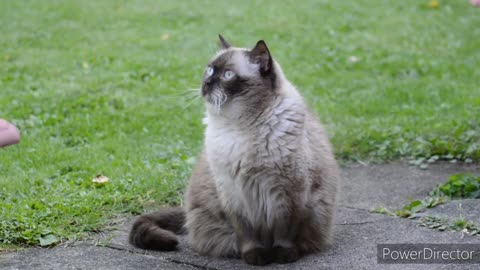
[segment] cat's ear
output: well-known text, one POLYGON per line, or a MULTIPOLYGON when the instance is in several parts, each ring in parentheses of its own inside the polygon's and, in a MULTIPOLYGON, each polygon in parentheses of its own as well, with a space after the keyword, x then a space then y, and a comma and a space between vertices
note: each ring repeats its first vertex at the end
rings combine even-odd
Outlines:
POLYGON ((217 35, 219 36, 219 45, 220 49, 227 49, 231 47, 231 46, 224 38, 221 34, 217 35))
POLYGON ((272 57, 266 44, 263 40, 259 40, 256 45, 250 52, 250 57, 252 62, 260 65, 260 73, 263 75, 267 75, 271 73, 273 62, 272 57))

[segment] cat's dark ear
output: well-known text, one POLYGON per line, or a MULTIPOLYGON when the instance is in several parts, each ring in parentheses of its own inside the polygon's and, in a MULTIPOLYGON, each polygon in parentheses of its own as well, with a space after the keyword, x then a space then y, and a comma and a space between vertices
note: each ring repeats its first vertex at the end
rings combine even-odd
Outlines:
POLYGON ((231 46, 224 38, 221 34, 217 35, 219 36, 219 45, 220 49, 227 49, 231 47, 231 46))
POLYGON ((259 40, 256 45, 250 52, 250 58, 253 63, 256 63, 260 65, 260 73, 265 76, 271 73, 273 62, 271 55, 268 48, 266 44, 263 40, 259 40))

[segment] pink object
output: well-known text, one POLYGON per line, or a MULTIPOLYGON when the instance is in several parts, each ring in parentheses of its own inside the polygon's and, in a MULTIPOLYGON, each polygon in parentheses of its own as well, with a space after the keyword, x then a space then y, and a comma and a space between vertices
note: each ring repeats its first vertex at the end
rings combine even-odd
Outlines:
POLYGON ((475 6, 479 7, 480 5, 480 0, 470 0, 470 3, 475 6))
POLYGON ((0 119, 0 147, 2 147, 18 143, 20 140, 20 133, 18 129, 12 124, 6 121, 7 120, 0 119))

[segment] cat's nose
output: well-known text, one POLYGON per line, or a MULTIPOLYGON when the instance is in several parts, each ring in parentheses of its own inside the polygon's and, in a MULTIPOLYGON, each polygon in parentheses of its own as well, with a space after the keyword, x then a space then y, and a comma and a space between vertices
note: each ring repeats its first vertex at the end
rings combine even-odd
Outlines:
POLYGON ((211 87, 205 83, 202 87, 201 90, 202 95, 204 96, 208 94, 210 91, 211 93, 211 87))
POLYGON ((214 78, 210 77, 206 79, 205 82, 206 85, 212 85, 214 80, 212 79, 214 78))

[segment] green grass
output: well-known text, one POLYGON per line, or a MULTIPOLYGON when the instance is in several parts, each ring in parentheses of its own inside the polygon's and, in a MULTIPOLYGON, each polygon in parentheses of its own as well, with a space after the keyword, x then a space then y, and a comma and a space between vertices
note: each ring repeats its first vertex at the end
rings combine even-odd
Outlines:
POLYGON ((258 39, 265 39, 290 80, 297 85, 309 104, 320 114, 330 134, 338 157, 344 160, 385 160, 434 156, 476 161, 480 160, 480 10, 469 5, 467 1, 441 1, 438 9, 427 8, 422 0, 388 1, 373 0, 351 1, 239 1, 233 5, 230 1, 0 1, 0 117, 9 119, 21 129, 23 138, 20 145, 0 150, 0 246, 45 244, 83 236, 87 233, 104 229, 112 218, 127 213, 140 213, 145 207, 179 203, 194 159, 202 145, 202 104, 200 100, 190 101, 183 90, 198 87, 206 61, 215 51, 217 33, 221 33, 236 46, 253 46, 258 39), (102 187, 95 186, 92 180, 98 173, 108 176, 111 181, 102 187), (348 62, 351 55, 360 59, 354 63, 348 62))

